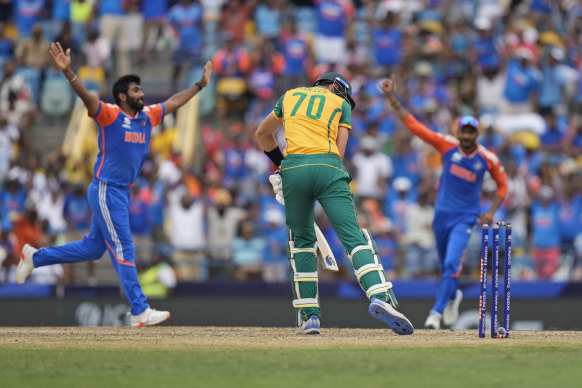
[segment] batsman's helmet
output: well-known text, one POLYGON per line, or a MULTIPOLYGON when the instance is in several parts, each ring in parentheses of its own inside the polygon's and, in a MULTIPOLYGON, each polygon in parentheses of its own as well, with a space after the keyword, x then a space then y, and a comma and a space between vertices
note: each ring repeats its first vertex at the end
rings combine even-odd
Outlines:
POLYGON ((333 93, 343 98, 350 103, 352 110, 355 108, 356 104, 351 95, 352 91, 352 87, 345 77, 339 73, 335 72, 330 72, 322 75, 316 80, 314 84, 315 86, 322 85, 333 84, 333 93))

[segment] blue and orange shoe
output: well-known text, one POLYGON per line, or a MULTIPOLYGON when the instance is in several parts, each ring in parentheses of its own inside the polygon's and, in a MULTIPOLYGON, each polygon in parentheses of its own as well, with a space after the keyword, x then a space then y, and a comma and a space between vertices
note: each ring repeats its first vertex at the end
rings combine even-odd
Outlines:
POLYGON ((386 323, 396 334, 403 335, 409 335, 414 332, 414 328, 410 321, 401 313, 396 310, 391 304, 380 299, 373 297, 369 307, 369 314, 374 318, 386 323))

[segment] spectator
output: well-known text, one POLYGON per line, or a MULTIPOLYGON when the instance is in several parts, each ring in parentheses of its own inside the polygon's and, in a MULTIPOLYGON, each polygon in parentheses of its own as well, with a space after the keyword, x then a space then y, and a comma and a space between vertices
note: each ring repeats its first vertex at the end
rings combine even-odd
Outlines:
POLYGON ((175 288, 178 280, 174 269, 169 262, 170 260, 168 256, 158 251, 153 251, 151 262, 144 268, 140 272, 139 277, 139 281, 142 287, 144 293, 148 298, 159 299, 164 299, 170 295, 171 295, 175 288))
POLYGON ((250 59, 247 50, 243 47, 237 45, 234 37, 230 32, 226 32, 223 37, 223 47, 215 53, 212 60, 217 78, 217 96, 218 94, 217 108, 223 115, 228 112, 239 111, 246 105, 245 96, 247 89, 245 78, 250 69, 250 59))
POLYGON ((51 234, 57 234, 64 233, 68 227, 64 215, 65 195, 60 186, 52 185, 49 190, 44 192, 37 207, 39 218, 48 221, 48 232, 51 234))
MULTIPOLYGON (((72 191, 65 197, 64 214, 65 219, 67 222, 67 230, 65 234, 65 238, 67 242, 76 241, 82 239, 84 235, 88 234, 91 218, 91 211, 83 183, 77 183, 72 187, 72 191)), ((64 274, 64 280, 65 284, 73 282, 77 277, 76 269, 84 264, 79 263, 63 264, 64 274)), ((88 261, 84 266, 86 269, 86 278, 89 284, 97 284, 97 280, 95 276, 95 266, 93 261, 88 261)))
POLYGON ((372 34, 372 45, 374 52, 376 65, 379 66, 378 72, 382 74, 390 74, 396 71, 397 66, 401 63, 404 53, 402 49, 403 34, 399 22, 399 15, 394 12, 387 12, 385 17, 379 22, 373 23, 376 25, 372 34))
POLYGON ((288 24, 289 34, 282 39, 281 49, 285 62, 285 69, 282 76, 282 89, 287 90, 306 84, 307 80, 306 75, 310 66, 312 65, 312 60, 311 43, 307 35, 297 30, 297 24, 295 20, 291 19, 288 24))
POLYGON ((127 28, 127 13, 119 0, 99 0, 98 4, 99 26, 100 34, 107 39, 110 45, 115 48, 115 65, 111 72, 118 75, 122 75, 130 73, 131 68, 130 64, 129 45, 129 39, 128 34, 137 32, 130 32, 127 28))
POLYGON ((129 224, 135 247, 136 256, 140 258, 146 257, 152 251, 151 229, 151 225, 149 217, 149 208, 141 193, 141 189, 139 184, 132 185, 129 204, 129 224))
POLYGON ((508 64, 504 94, 506 102, 502 107, 502 113, 513 114, 533 112, 539 88, 540 74, 538 70, 532 64, 533 57, 530 51, 521 47, 515 52, 513 57, 508 64))
POLYGON ((409 193, 412 186, 411 181, 405 177, 400 177, 395 179, 394 179, 387 206, 387 212, 388 216, 394 223, 395 231, 400 235, 404 235, 408 230, 407 220, 408 220, 407 214, 413 203, 409 198, 409 193))
POLYGON ((0 115, 0 183, 4 181, 7 176, 11 163, 17 155, 18 147, 17 147, 20 136, 18 129, 13 125, 8 123, 5 117, 0 115))
POLYGON ((347 60, 345 55, 346 49, 346 41, 347 31, 350 27, 355 11, 351 0, 315 0, 317 11, 317 32, 314 44, 314 51, 317 62, 321 62, 329 64, 345 64, 347 60))
POLYGON ((557 47, 552 47, 549 52, 542 60, 541 69, 542 77, 540 87, 538 105, 539 113, 545 116, 551 113, 556 113, 561 110, 563 112, 566 108, 566 91, 567 85, 570 81, 568 74, 574 69, 570 69, 561 62, 565 59, 565 54, 563 50, 557 47))
POLYGON ((14 44, 13 40, 9 38, 6 34, 6 25, 2 22, 0 22, 0 66, 7 60, 13 59, 14 55, 14 44))
POLYGON ((276 208, 270 208, 265 213, 265 220, 267 225, 263 233, 265 237, 266 247, 265 251, 262 256, 263 260, 262 265, 262 279, 266 282, 270 283, 275 282, 284 282, 288 280, 288 269, 289 263, 287 258, 288 232, 285 222, 285 213, 276 208))
POLYGON ((38 23, 33 27, 31 36, 23 40, 16 50, 16 58, 19 64, 23 66, 39 70, 40 71, 44 70, 49 64, 50 57, 48 52, 49 48, 49 43, 43 39, 42 25, 38 23))
POLYGON ((192 0, 181 0, 180 3, 171 8, 168 15, 170 24, 174 29, 179 40, 179 44, 172 54, 172 58, 174 65, 172 76, 172 86, 175 90, 177 86, 177 80, 182 66, 186 65, 188 70, 192 67, 197 66, 201 62, 202 36, 202 9, 198 4, 192 0))
POLYGON ((281 30, 281 8, 282 2, 278 0, 261 0, 254 10, 254 18, 258 36, 266 38, 277 50, 279 47, 279 38, 281 30))
POLYGON ((93 12, 93 2, 89 0, 72 0, 70 3, 70 18, 73 34, 77 39, 79 45, 83 45, 87 39, 87 33, 91 28, 91 16, 93 12))
POLYGON ((194 199, 187 191, 185 186, 179 186, 169 194, 168 212, 170 228, 170 242, 174 251, 173 256, 173 260, 176 266, 178 276, 181 281, 196 281, 205 280, 207 275, 204 266, 204 250, 206 246, 206 242, 204 222, 205 206, 201 199, 194 199))
POLYGON ((409 205, 405 214, 407 229, 400 241, 405 247, 405 256, 402 274, 403 277, 411 278, 415 278, 435 275, 438 265, 438 257, 434 235, 432 231, 432 221, 434 217, 434 208, 429 202, 429 192, 423 192, 419 194, 417 202, 409 205))
POLYGON ((29 38, 33 30, 33 27, 36 23, 41 22, 45 12, 45 0, 20 0, 15 2, 16 6, 16 22, 19 39, 29 38))
POLYGON ((355 167, 355 182, 357 186, 356 192, 360 200, 368 198, 374 199, 382 206, 387 186, 392 173, 392 164, 390 158, 379 150, 379 140, 370 136, 364 136, 360 141, 360 151, 355 154, 352 161, 355 167))
POLYGON ((533 256, 536 273, 539 278, 544 279, 550 279, 557 270, 560 264, 560 236, 558 220, 558 207, 554 199, 554 191, 551 186, 544 185, 539 189, 538 198, 532 205, 531 211, 532 223, 532 230, 533 256))
POLYGON ((3 188, 0 192, 1 226, 1 231, 12 231, 14 221, 20 219, 25 210, 25 206, 26 194, 16 178, 9 176, 7 181, 5 183, 3 188))
POLYGON ((65 24, 69 24, 69 29, 70 27, 71 12, 70 7, 71 0, 53 0, 49 2, 51 3, 50 15, 44 23, 44 38, 49 41, 60 40, 56 38, 61 32, 65 24))
POLYGON ((143 39, 139 55, 140 62, 145 62, 148 50, 152 48, 159 49, 160 45, 164 43, 165 28, 167 23, 168 1, 166 0, 142 0, 142 7, 144 19, 143 32, 143 39))
POLYGON ((209 207, 207 211, 208 235, 207 246, 207 250, 209 257, 209 274, 210 278, 224 278, 231 275, 231 269, 233 257, 233 247, 237 234, 240 222, 246 217, 246 210, 232 205, 232 197, 229 191, 225 189, 219 189, 214 196, 214 204, 209 207))
POLYGON ((236 45, 239 45, 244 42, 247 37, 246 34, 246 26, 253 8, 257 0, 244 1, 238 0, 227 0, 227 1, 221 12, 220 26, 219 30, 221 31, 226 35, 230 36, 236 45))
POLYGON ((266 242, 263 236, 256 236, 255 228, 252 222, 248 220, 245 220, 240 223, 238 236, 235 238, 233 246, 233 261, 235 268, 235 277, 240 280, 260 279, 262 274, 262 270, 261 266, 266 247, 266 242))
POLYGON ((560 236, 560 245, 562 257, 566 261, 574 257, 574 242, 578 235, 582 234, 582 194, 576 189, 579 185, 578 177, 574 174, 569 174, 565 176, 566 177, 562 191, 563 195, 558 201, 558 225, 560 236))

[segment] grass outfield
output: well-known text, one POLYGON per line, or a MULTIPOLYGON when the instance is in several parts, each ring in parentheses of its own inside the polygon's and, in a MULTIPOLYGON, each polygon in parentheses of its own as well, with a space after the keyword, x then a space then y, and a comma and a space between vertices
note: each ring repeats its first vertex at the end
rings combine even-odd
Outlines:
POLYGON ((582 381, 582 332, 547 331, 527 332, 512 332, 509 339, 478 339, 476 331, 434 331, 418 330, 411 336, 397 336, 389 330, 373 329, 323 329, 320 336, 296 336, 291 328, 273 328, 179 327, 162 326, 147 328, 83 328, 73 327, 51 328, 0 328, 0 387, 187 387, 345 387, 358 388, 373 387, 457 387, 491 386, 508 387, 575 387, 582 381))

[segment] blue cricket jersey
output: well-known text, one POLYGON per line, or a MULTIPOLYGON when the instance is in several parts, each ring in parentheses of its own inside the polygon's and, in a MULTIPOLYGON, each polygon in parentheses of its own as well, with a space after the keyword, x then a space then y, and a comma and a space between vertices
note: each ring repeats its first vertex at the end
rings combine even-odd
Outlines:
POLYGON ((432 145, 441 155, 443 167, 435 210, 450 213, 480 214, 480 194, 485 172, 488 171, 497 184, 497 195, 505 197, 507 190, 507 179, 502 165, 496 155, 481 145, 477 144, 477 148, 472 154, 465 154, 460 147, 458 139, 450 135, 443 135, 432 131, 417 121, 411 114, 404 122, 407 128, 414 134, 427 143, 432 145))
POLYGON ((94 168, 94 177, 102 182, 122 186, 129 186, 137 179, 149 151, 150 136, 152 128, 162 123, 166 108, 161 104, 150 105, 145 107, 133 117, 122 111, 119 106, 112 104, 107 104, 101 101, 98 111, 93 118, 97 122, 99 132, 98 143, 99 151, 94 168))

